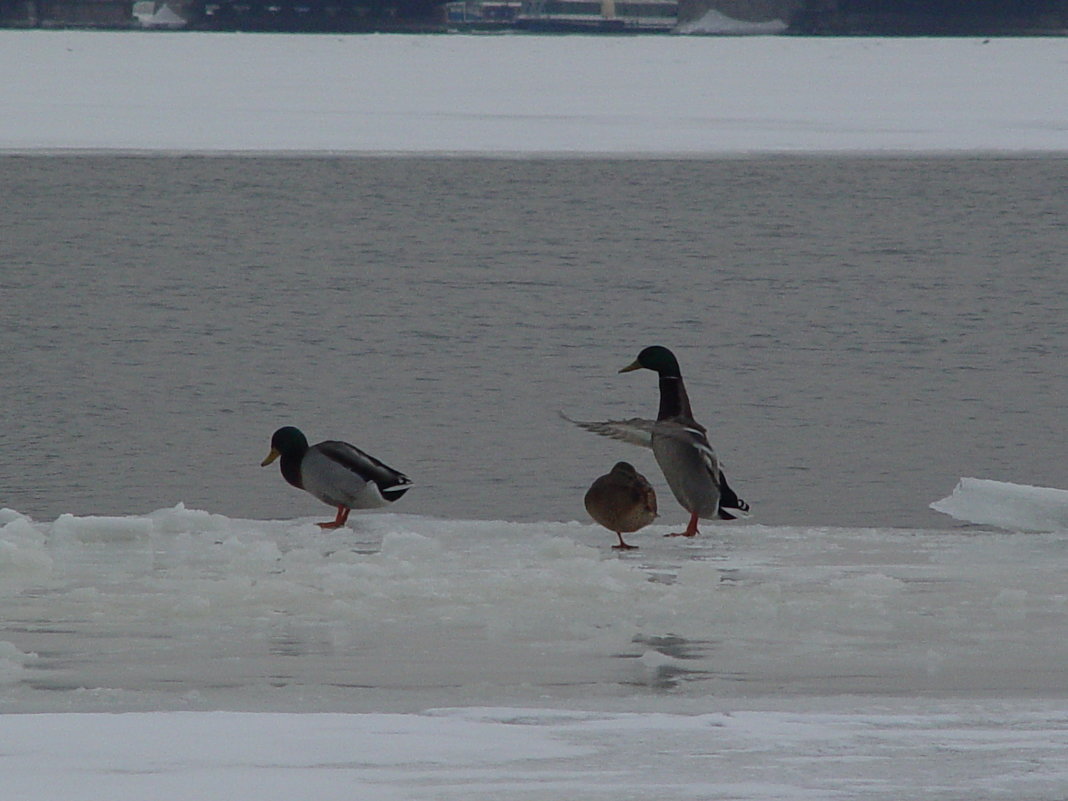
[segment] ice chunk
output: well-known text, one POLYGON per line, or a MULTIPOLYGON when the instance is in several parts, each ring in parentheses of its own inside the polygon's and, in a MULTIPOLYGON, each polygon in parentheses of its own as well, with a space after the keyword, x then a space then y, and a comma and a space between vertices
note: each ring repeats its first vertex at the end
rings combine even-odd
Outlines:
POLYGON ((950 496, 929 504, 931 508, 962 521, 1020 531, 1057 531, 1068 530, 1068 490, 1016 484, 991 480, 963 477, 950 496))
POLYGON ((37 658, 35 654, 21 652, 14 644, 0 640, 0 685, 12 684, 21 680, 26 663, 37 658))
POLYGON ((47 549, 46 538, 28 519, 16 513, 0 528, 0 579, 4 584, 16 579, 20 584, 49 573, 53 567, 53 560, 47 549))

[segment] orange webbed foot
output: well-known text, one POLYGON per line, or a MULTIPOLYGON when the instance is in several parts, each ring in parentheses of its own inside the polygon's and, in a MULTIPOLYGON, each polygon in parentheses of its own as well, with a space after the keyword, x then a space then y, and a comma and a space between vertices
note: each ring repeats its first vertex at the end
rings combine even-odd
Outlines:
POLYGON ((349 515, 350 509, 339 505, 336 517, 334 521, 326 522, 316 524, 322 529, 327 530, 331 530, 339 528, 345 524, 349 515))
POLYGON ((664 536, 671 537, 676 537, 681 536, 690 538, 694 537, 699 533, 697 525, 698 518, 696 513, 691 513, 691 517, 688 526, 684 532, 672 533, 664 536))

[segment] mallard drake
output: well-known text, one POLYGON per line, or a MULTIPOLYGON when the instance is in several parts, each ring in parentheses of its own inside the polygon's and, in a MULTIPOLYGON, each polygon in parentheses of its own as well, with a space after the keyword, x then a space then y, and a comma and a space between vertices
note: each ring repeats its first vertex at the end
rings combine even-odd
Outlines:
POLYGON ((652 522, 657 517, 657 502, 654 489, 645 478, 628 462, 617 462, 609 473, 598 477, 591 485, 584 498, 585 507, 592 518, 601 525, 617 534, 619 541, 612 549, 627 550, 637 548, 624 542, 621 534, 637 531, 652 522))
POLYGON ((593 422, 569 421, 594 433, 651 448, 669 486, 680 505, 692 514, 686 530, 675 536, 694 537, 698 532, 697 519, 733 519, 746 516, 750 508, 729 486, 714 451, 708 441, 705 428, 695 421, 676 357, 670 350, 662 346, 651 346, 642 350, 634 362, 621 369, 621 373, 644 368, 658 372, 661 401, 656 421, 638 418, 618 421, 593 422))
POLYGON ((317 524, 323 529, 334 529, 344 525, 351 509, 380 508, 400 498, 413 485, 409 478, 352 445, 341 441, 324 441, 310 447, 304 434, 296 427, 286 426, 275 431, 271 440, 271 450, 260 466, 267 466, 281 456, 280 467, 282 476, 290 485, 304 490, 328 505, 338 507, 335 521, 317 524))

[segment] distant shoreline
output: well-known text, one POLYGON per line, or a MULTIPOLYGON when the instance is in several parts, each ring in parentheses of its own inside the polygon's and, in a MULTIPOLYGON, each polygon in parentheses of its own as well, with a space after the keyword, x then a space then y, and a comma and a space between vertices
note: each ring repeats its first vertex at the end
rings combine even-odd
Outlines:
MULTIPOLYGON (((0 5, 0 30, 69 30, 351 34, 445 34, 452 33, 552 35, 589 34, 604 36, 628 36, 666 32, 662 29, 618 27, 614 18, 599 26, 584 26, 580 32, 563 25, 526 26, 501 20, 459 25, 449 18, 445 3, 423 0, 389 3, 384 0, 282 0, 268 4, 239 0, 196 2, 189 0, 57 0, 51 3, 21 2, 0 5)), ((770 23, 722 18, 736 24, 710 30, 692 29, 693 12, 717 14, 714 0, 704 0, 684 13, 680 4, 678 26, 666 29, 675 34, 724 37, 763 35, 817 37, 942 37, 953 38, 1062 37, 1068 35, 1068 0, 1060 0, 1044 13, 994 10, 904 12, 843 10, 831 2, 815 8, 800 2, 796 10, 777 21, 777 29, 760 29, 770 23)), ((482 0, 467 0, 470 7, 482 7, 482 0)))

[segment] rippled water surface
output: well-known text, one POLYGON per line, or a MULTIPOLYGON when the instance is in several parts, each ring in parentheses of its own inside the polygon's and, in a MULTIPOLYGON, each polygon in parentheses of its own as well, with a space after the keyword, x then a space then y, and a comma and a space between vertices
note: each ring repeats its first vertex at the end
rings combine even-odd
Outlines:
MULTIPOLYGON (((965 474, 1065 487, 1063 401, 1068 384, 1067 159, 490 160, 391 158, 6 157, 0 158, 5 205, 0 213, 3 455, 0 459, 0 504, 42 520, 62 514, 133 514, 176 504, 258 520, 329 512, 259 465, 275 427, 294 423, 313 439, 346 438, 408 473, 418 484, 397 511, 449 518, 584 521, 580 497, 588 482, 619 458, 630 458, 668 495, 650 453, 591 436, 560 421, 557 409, 584 420, 654 414, 657 400, 654 374, 616 374, 645 344, 668 344, 679 357, 696 413, 761 524, 924 526, 946 523, 926 507, 965 474)), ((682 522, 683 512, 665 502, 665 523, 682 522)))

